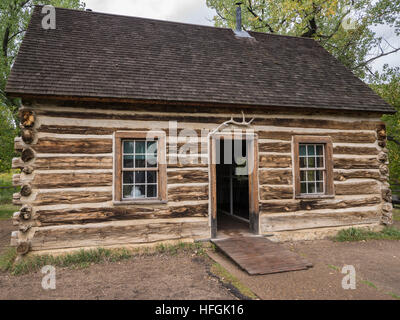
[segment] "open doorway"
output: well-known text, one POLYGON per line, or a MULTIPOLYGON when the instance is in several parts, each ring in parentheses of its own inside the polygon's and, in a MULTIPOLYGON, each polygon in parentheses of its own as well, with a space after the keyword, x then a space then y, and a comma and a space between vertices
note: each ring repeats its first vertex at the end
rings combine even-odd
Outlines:
POLYGON ((215 238, 220 236, 255 233, 258 233, 258 186, 257 175, 255 137, 250 138, 243 134, 243 138, 236 138, 221 136, 212 139, 212 153, 214 156, 214 162, 211 168, 212 214, 211 224, 212 228, 212 237, 215 238))

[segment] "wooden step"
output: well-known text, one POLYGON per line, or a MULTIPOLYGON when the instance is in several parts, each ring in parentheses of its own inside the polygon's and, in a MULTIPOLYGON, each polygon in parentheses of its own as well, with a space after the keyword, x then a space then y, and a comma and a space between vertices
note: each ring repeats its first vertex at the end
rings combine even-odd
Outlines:
POLYGON ((273 242, 263 237, 254 237, 240 236, 242 237, 237 237, 221 239, 213 239, 212 242, 226 255, 230 258, 244 270, 251 275, 276 273, 283 272, 302 270, 312 267, 312 264, 302 257, 295 253, 287 249, 281 244, 273 242))

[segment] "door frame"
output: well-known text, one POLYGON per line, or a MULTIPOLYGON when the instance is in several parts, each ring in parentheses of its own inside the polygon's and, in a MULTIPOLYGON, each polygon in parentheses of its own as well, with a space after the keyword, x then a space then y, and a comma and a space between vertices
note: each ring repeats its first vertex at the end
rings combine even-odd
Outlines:
POLYGON ((248 161, 253 163, 253 169, 252 173, 248 175, 249 185, 249 226, 251 231, 255 234, 259 234, 259 194, 258 171, 259 160, 258 153, 258 135, 255 133, 239 133, 235 132, 231 133, 217 132, 209 136, 209 164, 210 176, 209 180, 210 198, 209 204, 210 210, 209 209, 211 232, 211 238, 216 238, 217 234, 217 189, 216 184, 217 178, 216 174, 217 146, 216 142, 217 138, 230 140, 243 139, 253 141, 250 145, 248 156, 248 161))

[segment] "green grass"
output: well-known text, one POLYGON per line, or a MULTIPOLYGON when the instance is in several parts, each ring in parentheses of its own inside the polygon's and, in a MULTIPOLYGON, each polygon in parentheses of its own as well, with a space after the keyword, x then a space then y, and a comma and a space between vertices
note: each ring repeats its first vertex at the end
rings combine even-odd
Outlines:
MULTIPOLYGON (((19 192, 19 188, 14 188, 0 189, 0 220, 5 220, 11 218, 13 213, 19 210, 19 207, 12 204, 12 199, 13 193, 19 192)), ((13 171, 0 173, 0 187, 12 187, 12 175, 18 172, 15 170, 11 170, 13 171)))
POLYGON ((223 283, 228 284, 234 287, 244 296, 253 299, 258 299, 258 298, 249 288, 244 285, 234 276, 230 273, 218 263, 214 263, 211 267, 211 273, 212 273, 220 279, 223 283))
POLYGON ((373 283, 367 280, 362 280, 360 281, 370 287, 377 289, 377 286, 373 283))
POLYGON ((385 227, 382 231, 376 232, 355 228, 346 229, 339 231, 337 235, 333 239, 334 241, 343 242, 349 241, 376 240, 400 240, 400 230, 394 227, 385 227))
POLYGON ((190 243, 184 242, 180 242, 177 244, 161 244, 157 245, 155 251, 158 253, 164 253, 172 255, 176 255, 180 252, 193 252, 199 255, 203 255, 207 252, 206 251, 203 244, 199 242, 190 243))
POLYGON ((393 220, 396 221, 400 221, 400 209, 394 209, 393 212, 393 220))
POLYGON ((13 275, 19 275, 34 272, 40 270, 43 266, 48 265, 60 267, 66 267, 74 269, 81 268, 85 268, 93 264, 109 262, 115 262, 129 259, 140 254, 145 255, 164 254, 175 255, 181 252, 192 252, 198 255, 202 255, 206 252, 202 243, 179 243, 175 245, 160 245, 152 250, 148 248, 141 248, 133 250, 121 249, 107 249, 101 248, 89 250, 82 250, 75 252, 56 256, 50 255, 32 255, 24 257, 16 261, 17 254, 14 248, 7 249, 0 257, 0 270, 4 272, 8 271, 13 275))
POLYGON ((18 211, 20 207, 12 205, 13 204, 0 204, 0 220, 6 220, 11 218, 14 212, 18 211))
POLYGON ((338 271, 341 269, 339 267, 334 265, 328 264, 328 267, 332 269, 333 270, 338 271))
POLYGON ((387 293, 387 294, 394 298, 398 300, 400 300, 400 296, 394 293, 390 292, 387 293))
POLYGON ((4 272, 12 269, 14 262, 17 256, 16 249, 14 248, 8 248, 5 252, 0 255, 0 271, 2 271, 4 272))

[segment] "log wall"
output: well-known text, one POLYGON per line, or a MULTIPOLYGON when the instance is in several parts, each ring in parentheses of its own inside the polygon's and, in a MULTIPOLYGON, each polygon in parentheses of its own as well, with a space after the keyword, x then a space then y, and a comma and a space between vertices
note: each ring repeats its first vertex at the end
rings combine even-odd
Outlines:
MULTIPOLYGON (((13 160, 13 167, 21 169, 21 173, 14 176, 14 184, 23 186, 21 193, 14 196, 14 202, 23 207, 14 216, 14 223, 18 228, 12 242, 18 246, 20 253, 36 250, 148 242, 184 238, 204 239, 210 237, 208 150, 206 134, 198 140, 186 137, 195 134, 207 133, 231 117, 232 109, 153 106, 118 106, 94 105, 81 106, 50 103, 27 102, 20 111, 23 135, 15 140, 15 148, 22 156, 13 160), (167 203, 121 205, 113 202, 113 133, 117 131, 146 130, 166 130, 168 160, 178 157, 178 161, 167 164, 167 203), (177 136, 172 134, 169 121, 176 121, 177 136)), ((252 127, 259 137, 259 167, 260 233, 324 227, 384 222, 391 223, 391 208, 387 178, 387 151, 385 147, 386 131, 377 115, 349 113, 338 115, 334 113, 303 111, 299 112, 271 111, 243 108, 247 118, 255 117, 252 127), (333 142, 334 156, 335 197, 331 199, 300 200, 293 197, 292 135, 330 136, 333 142)), ((239 109, 233 116, 242 119, 239 109)))

